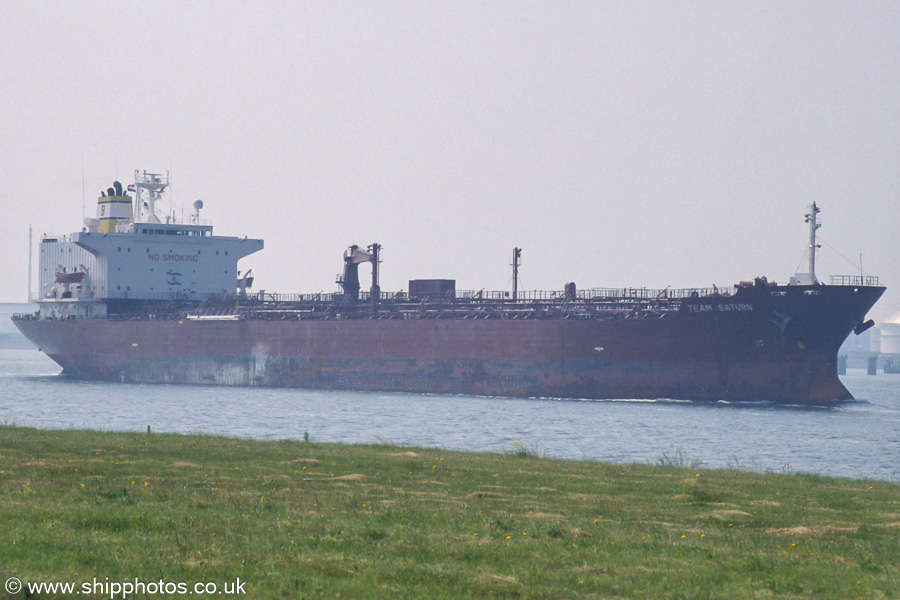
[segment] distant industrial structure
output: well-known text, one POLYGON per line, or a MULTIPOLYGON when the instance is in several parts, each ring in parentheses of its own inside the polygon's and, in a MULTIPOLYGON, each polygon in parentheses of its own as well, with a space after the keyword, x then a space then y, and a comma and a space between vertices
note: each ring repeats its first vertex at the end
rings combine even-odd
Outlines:
POLYGON ((838 366, 839 374, 845 374, 847 368, 855 368, 866 369, 870 375, 875 375, 879 370, 886 374, 900 374, 900 311, 881 323, 880 327, 873 327, 857 336, 851 335, 840 348, 838 360, 838 366))

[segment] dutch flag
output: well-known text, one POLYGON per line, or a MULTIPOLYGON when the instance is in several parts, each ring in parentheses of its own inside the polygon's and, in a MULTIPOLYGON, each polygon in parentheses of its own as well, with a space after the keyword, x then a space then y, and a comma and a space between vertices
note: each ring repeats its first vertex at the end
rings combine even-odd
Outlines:
POLYGON ((135 185, 133 184, 129 184, 127 187, 127 191, 132 192, 132 193, 135 192, 135 185))

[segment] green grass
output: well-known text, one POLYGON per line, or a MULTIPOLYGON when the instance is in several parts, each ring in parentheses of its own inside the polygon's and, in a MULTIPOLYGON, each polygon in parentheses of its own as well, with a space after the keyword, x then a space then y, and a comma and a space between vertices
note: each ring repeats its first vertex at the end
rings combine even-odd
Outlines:
POLYGON ((283 441, 268 442, 210 436, 41 430, 0 426, 0 580, 15 576, 25 582, 148 581, 229 583, 240 577, 250 598, 900 598, 900 486, 892 483, 796 474, 762 474, 736 470, 707 470, 671 465, 627 465, 547 459, 525 450, 503 455, 377 445, 346 445, 283 441))

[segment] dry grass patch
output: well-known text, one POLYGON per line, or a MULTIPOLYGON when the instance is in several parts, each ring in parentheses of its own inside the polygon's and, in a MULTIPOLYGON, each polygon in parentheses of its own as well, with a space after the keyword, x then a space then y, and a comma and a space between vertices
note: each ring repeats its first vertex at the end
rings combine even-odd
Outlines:
POLYGON ((361 481, 366 479, 365 475, 357 473, 351 474, 340 476, 336 476, 331 478, 332 481, 361 481))
POLYGON ((710 518, 715 519, 722 521, 729 520, 729 518, 737 516, 742 517, 748 517, 752 515, 744 511, 738 510, 714 510, 706 517, 710 518))
POLYGON ((491 573, 482 573, 479 577, 479 581, 483 583, 497 583, 514 584, 516 585, 520 583, 515 577, 509 576, 500 575, 491 573))
POLYGON ((592 501, 615 502, 623 502, 624 500, 620 498, 611 497, 607 495, 579 493, 576 493, 574 494, 569 494, 567 497, 572 500, 583 501, 592 501))
POLYGON ((857 531, 859 527, 842 527, 821 525, 819 526, 797 526, 789 528, 773 529, 766 530, 769 533, 780 535, 819 535, 827 533, 844 532, 849 532, 853 533, 857 531))

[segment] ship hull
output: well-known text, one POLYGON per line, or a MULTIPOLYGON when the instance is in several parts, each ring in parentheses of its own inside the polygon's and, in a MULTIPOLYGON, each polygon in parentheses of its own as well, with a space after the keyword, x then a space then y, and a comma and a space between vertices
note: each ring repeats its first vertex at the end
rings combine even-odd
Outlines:
POLYGON ((201 321, 184 319, 144 320, 83 319, 72 321, 18 319, 18 328, 71 376, 82 379, 129 382, 261 386, 503 396, 600 399, 665 398, 711 401, 726 400, 824 404, 853 398, 837 377, 837 349, 885 289, 878 287, 819 286, 766 287, 741 290, 732 297, 687 298, 677 312, 663 316, 608 319, 408 318, 201 321))

